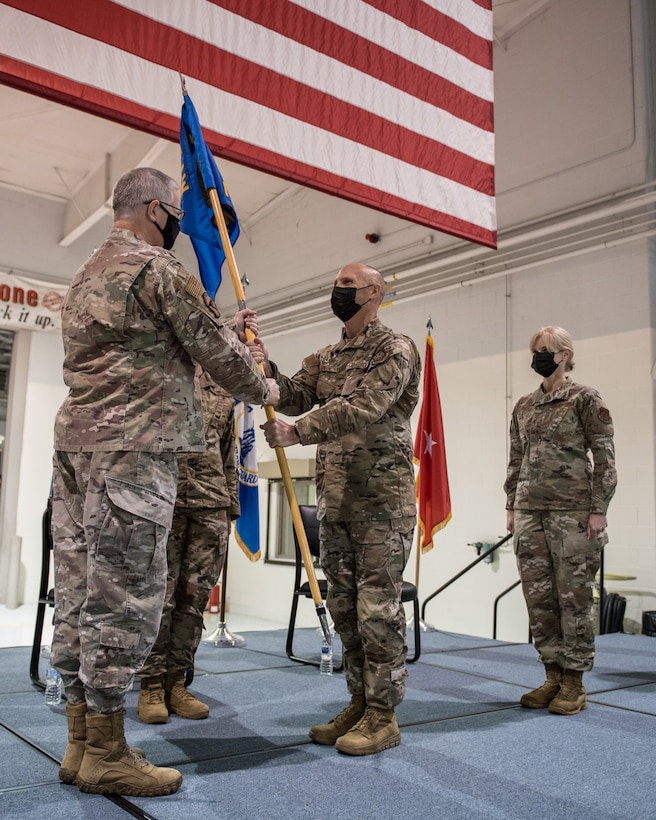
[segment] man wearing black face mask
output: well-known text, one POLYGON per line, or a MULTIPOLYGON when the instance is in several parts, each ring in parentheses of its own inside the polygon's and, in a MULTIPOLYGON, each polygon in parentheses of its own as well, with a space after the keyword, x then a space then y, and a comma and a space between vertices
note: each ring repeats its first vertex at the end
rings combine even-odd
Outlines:
POLYGON ((178 207, 168 203, 155 200, 151 200, 142 203, 149 206, 150 216, 155 225, 159 230, 161 234, 163 247, 167 250, 171 250, 180 231, 180 222, 185 213, 178 207), (163 229, 160 225, 157 219, 157 205, 166 215, 166 221, 163 229))
POLYGON ((294 426, 275 418, 262 425, 269 445, 317 444, 316 478, 322 566, 328 581, 327 605, 343 644, 345 673, 351 702, 335 719, 310 730, 312 740, 351 755, 369 755, 399 744, 400 735, 394 709, 404 697, 406 672, 405 614, 400 598, 403 570, 410 552, 416 517, 416 509, 410 417, 418 398, 420 358, 412 340, 385 327, 376 316, 386 288, 380 272, 362 264, 350 264, 339 270, 330 300, 334 314, 344 323, 342 340, 304 359, 301 370, 290 378, 282 375, 265 354, 265 372, 275 378, 280 388, 279 411, 292 416, 307 413, 294 426))
MULTIPOLYGON (((267 382, 238 334, 227 328, 199 280, 184 269, 169 252, 178 231, 180 191, 173 179, 154 168, 137 168, 120 177, 113 194, 114 226, 106 240, 75 274, 62 310, 64 380, 70 390, 56 417, 52 502, 52 528, 55 574, 55 626, 51 657, 65 684, 68 740, 59 779, 86 792, 151 796, 175 793, 183 779, 177 770, 154 766, 126 743, 123 724, 125 694, 146 659, 158 633, 167 585, 166 541, 172 522, 178 475, 177 453, 205 450, 201 404, 194 391, 194 359, 231 395, 259 405, 278 399, 277 385, 267 382)), ((243 334, 245 323, 256 333, 258 323, 252 311, 242 311, 235 317, 237 330, 243 334)))
POLYGON ((514 545, 534 643, 547 674, 544 684, 520 697, 522 707, 547 708, 554 714, 573 715, 586 708, 586 692, 582 682, 583 673, 592 668, 594 657, 594 628, 592 610, 592 590, 603 547, 608 542, 606 512, 616 486, 612 419, 597 390, 572 382, 565 374, 573 369, 573 345, 570 335, 562 328, 551 326, 538 330, 531 339, 532 367, 543 378, 539 389, 519 400, 513 411, 510 432, 510 454, 505 490, 507 494, 507 527, 514 535, 514 545))

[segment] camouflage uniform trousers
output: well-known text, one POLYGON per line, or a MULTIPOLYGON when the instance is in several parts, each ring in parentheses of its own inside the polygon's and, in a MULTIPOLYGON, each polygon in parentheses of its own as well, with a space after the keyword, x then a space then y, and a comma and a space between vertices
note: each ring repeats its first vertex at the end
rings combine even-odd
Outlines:
POLYGON ((403 701, 407 674, 405 662, 407 652, 405 611, 401 599, 403 572, 411 550, 415 520, 414 516, 375 522, 331 523, 322 520, 319 525, 321 564, 328 582, 327 606, 343 645, 344 667, 348 689, 351 694, 364 694, 368 705, 382 709, 393 708, 403 701))
POLYGON ((593 586, 595 577, 600 565, 601 549, 608 540, 606 535, 590 541, 587 536, 588 511, 561 510, 557 511, 532 511, 515 509, 514 547, 529 617, 531 633, 541 662, 580 671, 592 669, 594 658, 593 586))
POLYGON ((156 677, 193 668, 195 655, 203 632, 203 614, 213 587, 221 575, 228 547, 229 529, 228 512, 224 509, 209 508, 195 509, 176 506, 172 526, 167 545, 168 571, 166 598, 159 633, 154 646, 140 674, 141 677, 156 677))
POLYGON ((76 704, 86 701, 91 710, 106 713, 120 710, 137 670, 141 668, 157 636, 166 590, 166 542, 172 519, 177 485, 177 459, 175 453, 122 452, 55 452, 54 461, 52 511, 55 581, 55 625, 52 648, 52 662, 62 675, 68 702, 76 704))

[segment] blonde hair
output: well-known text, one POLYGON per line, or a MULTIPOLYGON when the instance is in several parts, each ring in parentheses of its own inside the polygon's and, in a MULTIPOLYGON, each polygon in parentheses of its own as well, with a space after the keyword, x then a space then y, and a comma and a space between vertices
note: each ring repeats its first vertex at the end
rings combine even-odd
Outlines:
POLYGON ((574 354, 573 341, 571 336, 565 329, 555 326, 545 326, 534 333, 530 339, 529 350, 533 355, 538 339, 542 338, 545 344, 550 351, 556 353, 562 351, 568 352, 569 355, 565 367, 566 372, 573 370, 575 365, 573 359, 574 354))

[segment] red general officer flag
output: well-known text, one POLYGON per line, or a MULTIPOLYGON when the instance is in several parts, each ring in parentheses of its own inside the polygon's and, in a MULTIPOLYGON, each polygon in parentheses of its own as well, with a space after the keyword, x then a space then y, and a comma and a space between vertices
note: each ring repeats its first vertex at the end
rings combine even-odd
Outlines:
POLYGON ((422 554, 433 548, 433 536, 448 523, 452 516, 440 399, 434 361, 433 337, 427 336, 424 366, 423 395, 414 447, 414 462, 419 465, 417 480, 417 493, 419 525, 422 532, 421 545, 422 554))

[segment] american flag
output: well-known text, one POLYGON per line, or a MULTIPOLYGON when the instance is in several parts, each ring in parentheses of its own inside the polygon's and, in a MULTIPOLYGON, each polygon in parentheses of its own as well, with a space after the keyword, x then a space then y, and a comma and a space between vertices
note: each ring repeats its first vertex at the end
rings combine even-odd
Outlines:
POLYGON ((216 155, 484 245, 496 247, 491 0, 148 0, 12 0, 0 4, 0 81, 161 136, 177 140, 180 99, 179 73, 184 75, 198 109, 203 112, 203 129, 208 147, 216 155))

